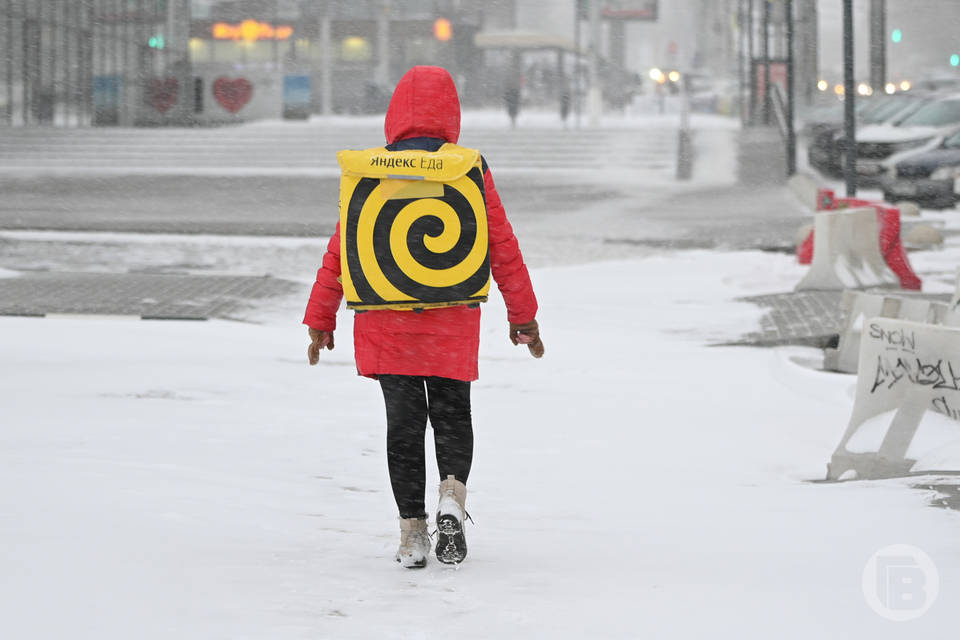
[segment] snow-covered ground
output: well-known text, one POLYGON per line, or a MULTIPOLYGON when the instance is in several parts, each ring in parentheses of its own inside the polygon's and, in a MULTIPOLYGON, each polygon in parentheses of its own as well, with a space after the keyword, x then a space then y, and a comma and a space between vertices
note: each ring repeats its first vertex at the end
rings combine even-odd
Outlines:
MULTIPOLYGON (((540 266, 533 271, 547 356, 540 362, 510 344, 501 300, 485 305, 479 382, 474 385, 476 455, 467 504, 476 524, 467 528, 471 554, 458 571, 433 563, 423 571, 402 570, 392 561, 399 534, 386 471, 382 401, 377 384, 354 375, 350 314, 342 313, 336 348, 315 369, 306 365, 306 330, 299 324, 305 297, 279 301, 256 323, 135 322, 108 318, 0 319, 0 628, 3 638, 173 639, 402 638, 944 638, 957 636, 953 605, 960 597, 959 514, 929 507, 933 492, 910 488, 915 480, 818 485, 852 408, 853 377, 817 372, 801 363, 817 357, 815 350, 712 347, 756 328, 761 311, 736 297, 789 290, 803 273, 790 256, 766 253, 693 251, 573 266, 540 266), (940 598, 926 615, 910 623, 890 623, 867 607, 861 585, 864 566, 876 550, 893 543, 912 544, 930 555, 940 572, 940 598)), ((917 270, 939 271, 959 250, 914 256, 917 270)))
MULTIPOLYGON (((303 295, 274 301, 244 322, 143 322, 103 317, 40 319, 0 318, 0 638, 94 639, 587 638, 954 638, 953 604, 960 595, 960 552, 955 544, 960 513, 930 508, 936 478, 836 484, 818 484, 849 419, 856 379, 813 370, 820 353, 804 348, 759 349, 710 346, 758 329, 761 310, 738 297, 791 290, 804 272, 791 256, 760 252, 668 251, 608 244, 594 226, 615 234, 649 225, 615 199, 565 211, 512 217, 533 272, 547 354, 541 362, 509 344, 503 303, 496 296, 485 306, 479 381, 473 386, 476 455, 468 492, 470 557, 458 570, 433 563, 422 571, 401 570, 392 559, 400 536, 386 470, 383 405, 377 384, 354 375, 350 313, 342 313, 336 348, 313 369, 306 364, 306 331, 299 323, 323 241, 311 239, 4 231, 4 267, 83 271, 172 270, 187 273, 272 274, 301 282, 303 295), (889 544, 909 544, 928 553, 939 572, 940 596, 925 616, 899 625, 875 614, 863 596, 863 571, 872 555, 889 544)), ((731 121, 701 120, 697 189, 733 181, 731 121)), ((929 291, 951 291, 960 248, 951 238, 943 250, 910 254, 929 291)), ((503 114, 465 114, 465 128, 505 127, 503 114)), ((521 117, 520 128, 557 127, 533 113, 521 117)))

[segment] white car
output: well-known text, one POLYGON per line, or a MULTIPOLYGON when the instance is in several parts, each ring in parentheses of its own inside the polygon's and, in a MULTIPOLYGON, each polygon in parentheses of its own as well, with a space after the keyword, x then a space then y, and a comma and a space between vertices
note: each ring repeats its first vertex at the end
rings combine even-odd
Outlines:
POLYGON ((939 146, 947 135, 952 134, 960 125, 960 94, 953 94, 925 105, 896 124, 883 124, 864 127, 857 132, 856 167, 859 184, 879 184, 881 177, 887 173, 889 167, 912 154, 933 149, 939 146))

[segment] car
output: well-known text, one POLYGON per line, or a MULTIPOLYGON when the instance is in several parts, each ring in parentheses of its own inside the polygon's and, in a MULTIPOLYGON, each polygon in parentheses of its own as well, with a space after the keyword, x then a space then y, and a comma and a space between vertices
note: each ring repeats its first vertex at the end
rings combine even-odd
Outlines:
POLYGON ((882 181, 882 186, 885 200, 892 202, 907 200, 933 208, 954 206, 960 199, 960 129, 952 135, 946 137, 938 148, 921 153, 914 154, 891 165, 882 181))
MULTIPOLYGON (((843 126, 845 114, 843 98, 839 99, 831 97, 827 103, 817 105, 802 111, 798 116, 801 126, 798 132, 799 137, 812 139, 823 131, 830 129, 835 130, 843 126)), ((872 97, 856 100, 855 107, 857 118, 865 111, 873 107, 875 103, 872 97)))
MULTIPOLYGON (((868 103, 868 107, 861 112, 857 121, 859 127, 885 123, 896 124, 933 99, 929 95, 917 93, 903 93, 881 96, 868 103)), ((842 123, 831 126, 822 126, 810 142, 807 153, 809 165, 829 177, 840 177, 843 172, 841 157, 845 142, 842 123)))
POLYGON ((960 79, 955 72, 942 72, 932 74, 915 80, 911 83, 914 90, 922 90, 948 92, 952 93, 960 91, 960 79))
MULTIPOLYGON (((880 186, 889 168, 910 155, 937 148, 947 136, 960 126, 960 94, 952 94, 929 102, 895 124, 889 123, 868 126, 857 132, 856 153, 856 163, 857 181, 859 185, 869 187, 880 186)), ((841 150, 841 165, 844 161, 845 150, 841 150)))

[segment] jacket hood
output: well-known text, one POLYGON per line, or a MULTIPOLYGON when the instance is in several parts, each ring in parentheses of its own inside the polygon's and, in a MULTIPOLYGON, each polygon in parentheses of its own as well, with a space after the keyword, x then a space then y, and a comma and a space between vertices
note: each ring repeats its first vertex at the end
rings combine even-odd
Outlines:
POLYGON ((458 141, 460 129, 460 103, 453 79, 444 68, 433 66, 414 66, 398 82, 390 102, 385 119, 385 134, 388 145, 402 139, 417 137, 429 137, 440 138, 453 144, 458 141))

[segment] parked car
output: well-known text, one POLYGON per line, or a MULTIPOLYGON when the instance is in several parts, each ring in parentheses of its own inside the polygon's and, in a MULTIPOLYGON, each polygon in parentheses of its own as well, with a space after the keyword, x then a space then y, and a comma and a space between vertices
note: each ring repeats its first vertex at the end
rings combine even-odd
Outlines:
POLYGON ((960 91, 960 79, 954 71, 948 72, 935 73, 929 76, 912 80, 912 86, 914 90, 919 90, 936 91, 952 93, 960 91))
MULTIPOLYGON (((859 115, 857 121, 859 127, 886 123, 896 124, 932 100, 932 96, 916 93, 902 93, 875 98, 859 115)), ((842 176, 843 169, 841 158, 845 142, 843 124, 829 126, 823 126, 810 142, 807 153, 809 165, 831 178, 842 176)))
MULTIPOLYGON (((856 166, 858 184, 865 186, 879 186, 889 167, 912 154, 937 148, 947 136, 960 126, 960 93, 930 101, 895 124, 888 123, 864 127, 857 133, 856 166)), ((841 150, 841 165, 844 161, 845 150, 841 150)))
MULTIPOLYGON (((830 129, 835 130, 843 126, 845 114, 843 98, 837 99, 831 96, 829 102, 812 107, 799 114, 798 118, 801 124, 798 135, 805 138, 813 138, 822 132, 830 129)), ((873 97, 856 100, 855 108, 857 117, 865 111, 871 109, 875 104, 873 97)))
POLYGON ((885 200, 892 202, 909 200, 928 207, 953 207, 960 199, 960 130, 945 139, 938 148, 918 154, 913 154, 891 165, 882 182, 885 200))

